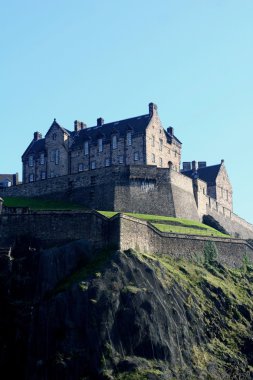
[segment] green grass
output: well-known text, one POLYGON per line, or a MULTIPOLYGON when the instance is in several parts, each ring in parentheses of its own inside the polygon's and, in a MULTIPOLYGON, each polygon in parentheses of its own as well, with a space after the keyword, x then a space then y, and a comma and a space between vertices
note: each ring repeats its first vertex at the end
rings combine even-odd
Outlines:
POLYGON ((4 199, 4 205, 8 207, 27 207, 31 209, 32 210, 79 210, 84 209, 84 206, 77 204, 69 202, 67 202, 59 200, 51 200, 35 198, 15 197, 7 197, 5 198, 4 199))
POLYGON ((226 237, 230 237, 227 235, 223 234, 220 232, 212 228, 208 228, 208 226, 204 229, 193 228, 181 226, 177 226, 165 224, 158 224, 154 223, 153 225, 158 229, 163 232, 167 232, 183 234, 198 235, 207 236, 226 237))
MULTIPOLYGON (((158 229, 163 232, 169 232, 183 234, 187 234, 207 236, 225 237, 229 237, 229 235, 226 235, 216 230, 215 229, 197 221, 190 220, 182 218, 177 218, 168 216, 152 215, 148 214, 130 213, 125 213, 126 215, 135 217, 136 218, 147 221, 154 225, 158 229)), ((110 218, 117 214, 117 212, 107 211, 97 211, 106 217, 110 218)))

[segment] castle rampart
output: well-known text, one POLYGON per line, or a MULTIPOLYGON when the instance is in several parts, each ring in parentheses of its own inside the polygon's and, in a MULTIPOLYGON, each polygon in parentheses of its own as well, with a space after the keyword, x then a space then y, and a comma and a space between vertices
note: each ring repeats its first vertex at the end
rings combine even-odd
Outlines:
POLYGON ((90 244, 91 249, 100 249, 106 247, 113 247, 118 249, 125 250, 132 248, 144 253, 152 252, 158 254, 167 254, 175 258, 193 258, 197 255, 202 257, 205 244, 208 241, 213 241, 216 245, 219 252, 219 261, 231 267, 240 267, 246 254, 253 263, 253 249, 245 240, 239 239, 210 237, 178 234, 161 232, 149 223, 123 214, 118 214, 109 220, 95 211, 71 212, 53 211, 55 212, 32 212, 28 210, 9 209, 0 215, 0 247, 5 247, 13 245, 18 238, 25 236, 31 239, 31 244, 37 244, 42 248, 64 244, 74 240, 84 239, 90 244))
POLYGON ((222 205, 216 200, 207 195, 205 182, 199 179, 194 180, 169 168, 160 168, 150 165, 136 165, 132 166, 115 166, 63 176, 48 179, 0 189, 0 198, 17 196, 28 197, 43 197, 68 200, 85 205, 88 209, 107 210, 122 212, 132 212, 173 216, 196 220, 202 220, 203 215, 210 215, 215 219, 233 236, 243 238, 253 238, 253 226, 222 205))

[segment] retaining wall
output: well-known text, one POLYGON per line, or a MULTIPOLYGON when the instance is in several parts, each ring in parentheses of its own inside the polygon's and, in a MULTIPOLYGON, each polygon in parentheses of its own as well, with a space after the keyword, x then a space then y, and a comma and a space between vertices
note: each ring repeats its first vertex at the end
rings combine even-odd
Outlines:
POLYGON ((245 253, 253 263, 253 248, 245 240, 237 239, 209 237, 200 237, 200 236, 165 233, 161 232, 149 223, 119 213, 109 220, 95 211, 83 212, 64 212, 60 211, 48 212, 34 212, 24 209, 11 209, 0 215, 0 246, 4 247, 8 244, 13 244, 18 236, 25 236, 36 239, 42 248, 63 244, 70 241, 84 239, 88 241, 93 249, 99 249, 110 246, 122 250, 126 250, 132 248, 142 252, 148 252, 156 254, 168 254, 175 258, 182 258, 189 259, 197 254, 202 255, 204 248, 207 241, 213 241, 217 246, 219 253, 219 259, 222 263, 232 267, 241 267, 245 253))
POLYGON ((125 250, 131 248, 135 249, 141 252, 148 252, 158 254, 168 254, 175 258, 192 258, 196 255, 203 255, 204 248, 207 241, 213 241, 215 244, 219 252, 219 261, 224 264, 231 267, 240 267, 246 254, 253 263, 253 249, 245 240, 239 239, 225 238, 211 237, 177 234, 167 233, 161 232, 149 223, 121 214, 115 217, 120 218, 120 249, 125 250))

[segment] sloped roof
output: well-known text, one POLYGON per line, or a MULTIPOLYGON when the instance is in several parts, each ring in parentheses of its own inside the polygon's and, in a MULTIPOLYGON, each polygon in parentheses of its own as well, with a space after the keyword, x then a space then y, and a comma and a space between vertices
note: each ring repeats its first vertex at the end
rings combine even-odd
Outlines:
MULTIPOLYGON (((135 134, 143 134, 145 131, 150 121, 150 114, 146 114, 139 116, 130 118, 118 121, 107 123, 100 126, 95 126, 87 128, 82 129, 77 132, 75 131, 70 131, 60 126, 55 119, 49 129, 45 136, 47 136, 51 128, 55 126, 73 138, 73 143, 71 149, 77 148, 83 145, 84 141, 89 140, 94 141, 101 137, 105 139, 106 141, 110 141, 112 134, 116 134, 120 137, 124 137, 127 131, 130 130, 135 134)), ((22 157, 23 158, 29 154, 37 154, 45 149, 45 138, 40 139, 32 141, 24 153, 22 157)), ((168 141, 171 142, 173 138, 177 143, 181 144, 181 142, 173 135, 165 131, 168 141)))
MULTIPOLYGON (((202 168, 198 168, 197 172, 198 176, 198 178, 204 181, 210 185, 215 184, 215 182, 221 166, 223 164, 217 164, 219 165, 207 166, 202 168)), ((190 170, 186 171, 184 171, 181 173, 191 178, 194 176, 195 172, 196 171, 190 170)))
POLYGON ((14 174, 0 174, 0 182, 4 182, 3 181, 8 179, 9 181, 13 182, 13 178, 14 174))
POLYGON ((37 140, 33 140, 28 147, 22 156, 22 158, 26 156, 28 154, 36 154, 43 151, 45 148, 45 138, 44 138, 37 140))
MULTIPOLYGON (((45 149, 45 138, 43 138, 36 140, 32 140, 32 141, 28 147, 25 151, 22 156, 22 158, 26 156, 31 154, 35 155, 39 153, 39 152, 43 152, 45 149)), ((57 127, 63 132, 68 134, 70 137, 70 135, 74 135, 75 132, 74 131, 70 131, 62 127, 57 123, 56 119, 54 119, 54 120, 46 134, 46 137, 52 127, 56 126, 57 127)))
POLYGON ((83 144, 84 140, 96 140, 99 136, 103 136, 106 140, 110 140, 113 133, 117 134, 121 137, 126 135, 127 130, 132 130, 134 134, 140 134, 144 132, 150 120, 150 114, 140 116, 126 119, 114 122, 107 123, 100 126, 96 126, 82 129, 75 137, 74 143, 73 143, 71 148, 75 148, 83 144))

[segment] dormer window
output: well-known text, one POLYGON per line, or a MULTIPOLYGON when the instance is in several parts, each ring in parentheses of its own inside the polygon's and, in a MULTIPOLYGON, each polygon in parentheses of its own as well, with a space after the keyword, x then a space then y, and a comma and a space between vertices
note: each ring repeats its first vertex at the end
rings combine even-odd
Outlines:
POLYGON ((28 161, 29 168, 30 167, 32 167, 34 162, 33 160, 33 156, 31 155, 30 154, 28 161))
POLYGON ((116 149, 117 147, 117 137, 118 136, 114 135, 112 137, 112 149, 116 149))
POLYGON ((132 132, 128 131, 130 132, 127 132, 127 137, 126 142, 127 140, 127 146, 131 146, 132 144, 132 132))
POLYGON ((85 141, 84 144, 84 155, 88 155, 89 153, 89 145, 88 141, 85 141))
POLYGON ((98 152, 102 152, 103 150, 103 142, 102 138, 99 138, 98 141, 98 152))

